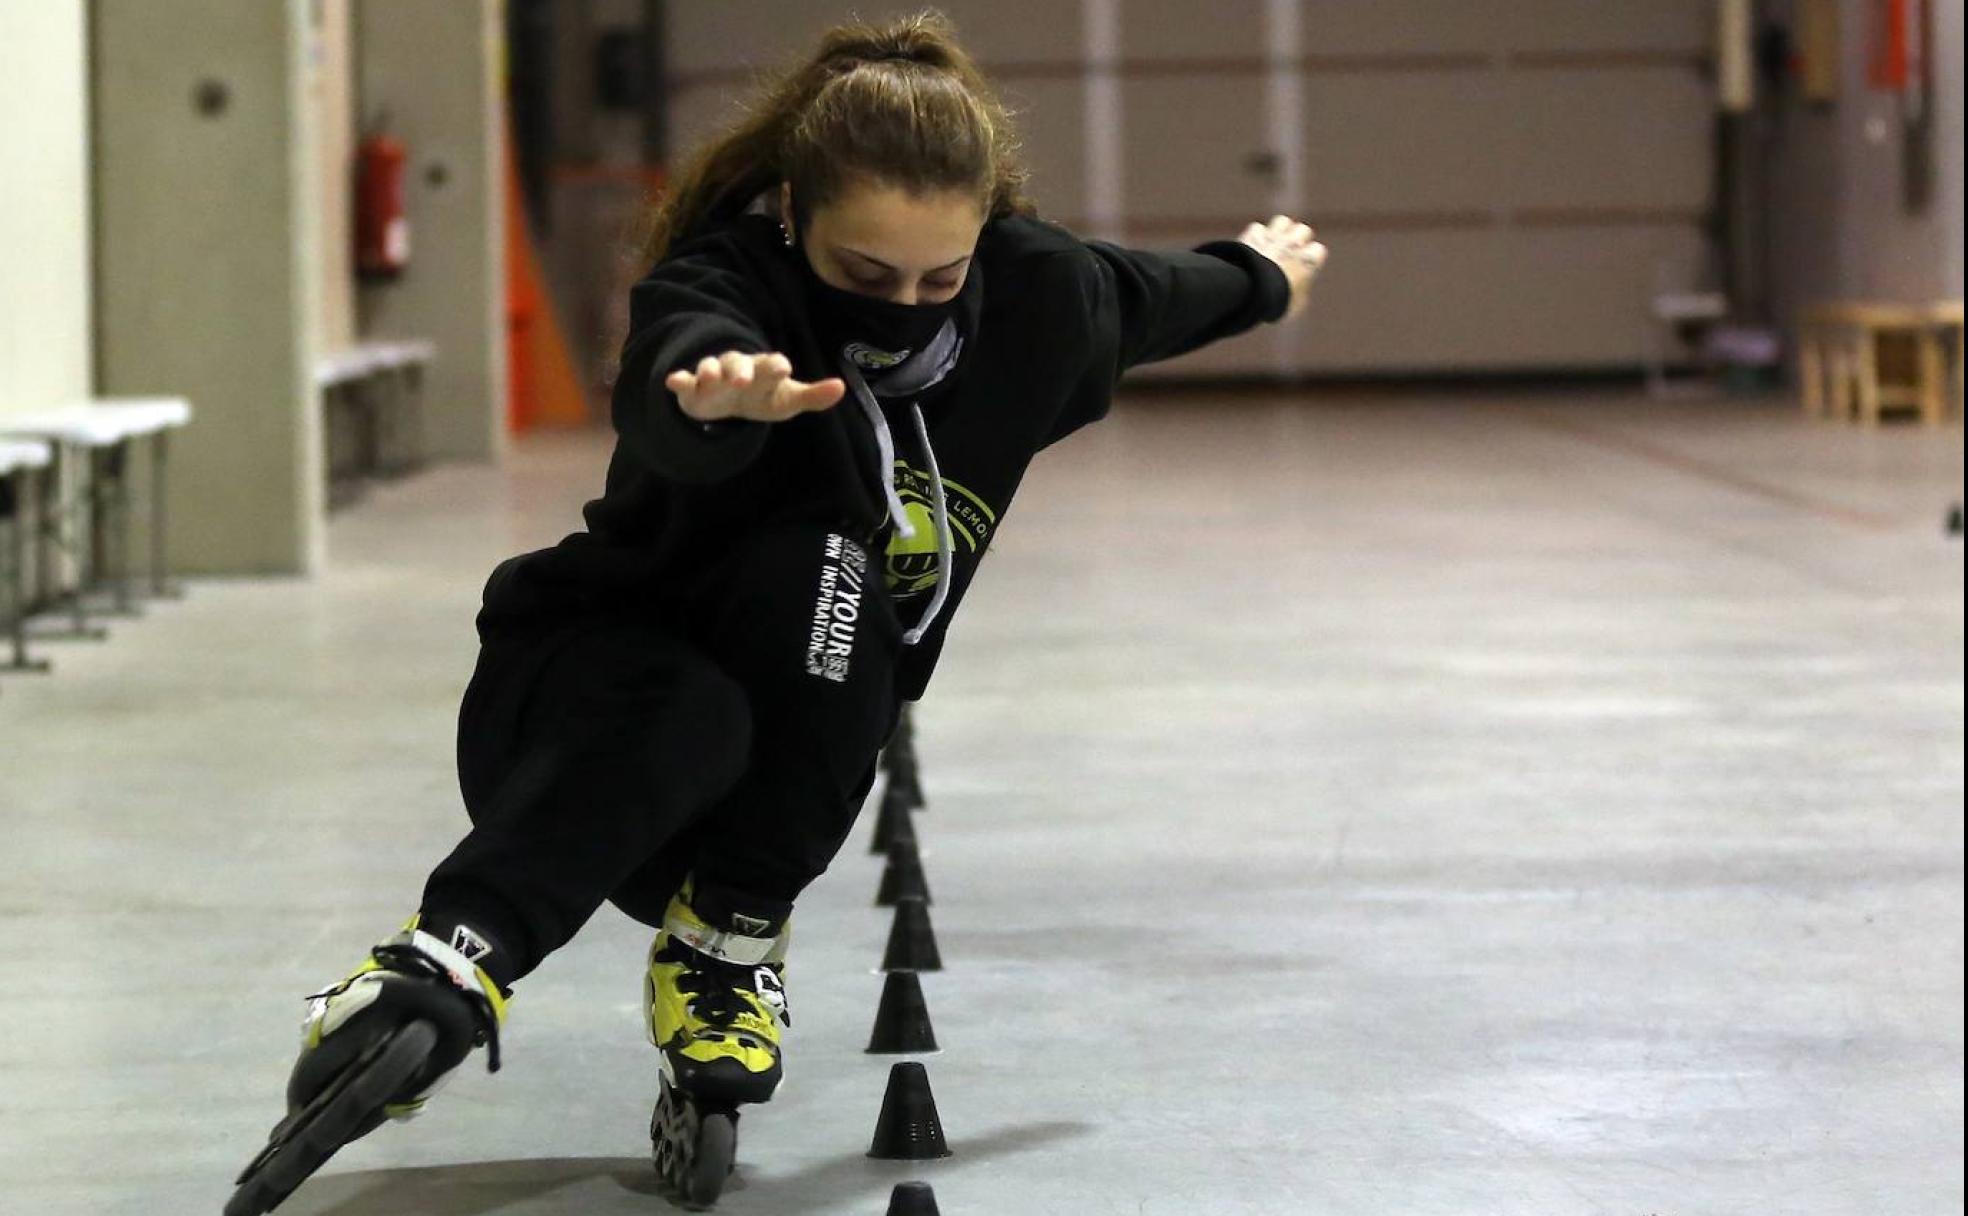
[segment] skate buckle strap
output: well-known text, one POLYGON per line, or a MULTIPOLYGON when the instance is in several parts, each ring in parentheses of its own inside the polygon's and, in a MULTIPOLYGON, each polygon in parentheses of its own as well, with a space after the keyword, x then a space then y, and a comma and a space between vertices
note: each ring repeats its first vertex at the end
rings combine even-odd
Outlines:
POLYGON ((372 955, 378 963, 392 970, 418 974, 448 982, 467 998, 476 1028, 475 1041, 487 1047, 488 1072, 496 1073, 501 1067, 499 1028, 503 999, 495 993, 499 990, 482 979, 478 968, 449 944, 421 930, 411 930, 408 936, 381 943, 372 949, 372 955))
POLYGON ((773 1014, 782 1025, 790 1029, 791 1025, 789 1004, 782 979, 776 971, 767 966, 757 966, 753 978, 754 989, 760 1000, 773 1014))
POLYGON ((757 966, 766 962, 778 943, 778 936, 766 937, 749 936, 726 930, 721 930, 689 918, 673 914, 666 917, 664 929, 672 937, 699 952, 721 961, 749 966, 757 966))

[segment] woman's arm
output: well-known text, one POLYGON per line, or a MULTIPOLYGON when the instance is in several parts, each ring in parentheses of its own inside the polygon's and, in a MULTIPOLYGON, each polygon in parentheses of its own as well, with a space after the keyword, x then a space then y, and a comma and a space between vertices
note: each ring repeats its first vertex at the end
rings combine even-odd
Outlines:
POLYGON ((612 400, 612 421, 626 448, 659 474, 682 483, 703 484, 731 477, 755 459, 765 444, 765 424, 834 405, 844 396, 845 384, 835 378, 808 384, 792 379, 790 361, 769 347, 746 278, 706 254, 667 260, 631 292, 631 330, 612 400))
POLYGON ((1278 215, 1267 225, 1252 223, 1237 241, 1215 241, 1189 251, 1157 252, 1129 249, 1101 241, 1088 241, 1098 278, 1094 301, 1096 334, 1112 334, 1116 378, 1132 367, 1184 354, 1263 323, 1294 315, 1304 307, 1313 275, 1326 258, 1310 227, 1278 215))
POLYGON ((1285 274, 1290 285, 1291 299, 1285 315, 1287 319, 1296 315, 1308 304, 1313 280, 1329 256, 1328 248, 1317 240, 1315 230, 1306 224, 1283 215, 1276 215, 1267 224, 1251 223, 1238 238, 1240 242, 1252 247, 1275 263, 1285 274))
POLYGON ((1042 445, 1046 447, 1106 415, 1116 381, 1131 367, 1183 354, 1266 322, 1294 315, 1305 307, 1314 275, 1326 259, 1326 250, 1309 227, 1279 215, 1268 224, 1251 223, 1238 241, 1218 241, 1182 252, 1148 252, 1097 241, 1084 242, 1093 256, 1093 274, 1082 279, 1082 306, 1091 316, 1092 361, 1042 445))

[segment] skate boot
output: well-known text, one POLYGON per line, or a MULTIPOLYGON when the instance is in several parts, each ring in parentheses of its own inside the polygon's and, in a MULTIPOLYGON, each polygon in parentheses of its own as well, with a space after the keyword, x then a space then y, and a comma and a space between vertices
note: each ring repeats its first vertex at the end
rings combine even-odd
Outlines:
POLYGON ((288 1115, 271 1131, 268 1143, 240 1175, 224 1216, 259 1216, 274 1209, 338 1150, 389 1120, 413 1118, 475 1046, 487 1046, 489 1071, 499 1069, 498 1036, 508 995, 463 953, 419 928, 414 917, 403 931, 372 948, 371 955, 342 981, 312 996, 302 1030, 302 1051, 287 1084, 288 1115))
POLYGON ((781 975, 790 929, 786 920, 745 914, 718 893, 696 896, 688 882, 667 908, 665 924, 652 946, 644 986, 644 1012, 649 1039, 661 1051, 661 1084, 650 1130, 657 1170, 686 1206, 702 1209, 713 1205, 734 1167, 739 1104, 769 1101, 782 1078, 780 1026, 791 1026, 781 975))

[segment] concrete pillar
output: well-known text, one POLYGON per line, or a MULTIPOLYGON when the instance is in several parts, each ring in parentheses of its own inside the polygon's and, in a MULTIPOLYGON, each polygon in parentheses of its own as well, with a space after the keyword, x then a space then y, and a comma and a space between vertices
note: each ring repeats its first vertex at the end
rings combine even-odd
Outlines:
POLYGON ((356 11, 359 113, 363 119, 387 109, 392 130, 411 152, 406 204, 411 230, 411 265, 401 279, 360 289, 363 337, 433 340, 439 352, 425 382, 426 444, 432 458, 493 460, 504 454, 507 377, 503 182, 502 7, 497 0, 359 0, 356 11))
POLYGON ((358 341, 354 245, 354 154, 359 133, 356 126, 356 81, 352 24, 353 0, 315 0, 319 10, 319 35, 314 48, 316 70, 311 75, 310 111, 316 116, 316 151, 321 207, 321 239, 317 244, 323 293, 318 329, 322 350, 343 350, 358 341))
POLYGON ((89 214, 86 6, 83 0, 38 0, 34 3, 0 3, 0 188, 0 414, 73 402, 89 395, 92 380, 89 214))
POLYGON ((193 400, 198 418, 173 441, 171 544, 175 562, 188 573, 308 573, 323 561, 324 499, 321 413, 313 378, 323 316, 322 188, 316 112, 329 6, 309 0, 94 0, 93 60, 97 218, 98 383, 105 394, 178 394, 193 400))

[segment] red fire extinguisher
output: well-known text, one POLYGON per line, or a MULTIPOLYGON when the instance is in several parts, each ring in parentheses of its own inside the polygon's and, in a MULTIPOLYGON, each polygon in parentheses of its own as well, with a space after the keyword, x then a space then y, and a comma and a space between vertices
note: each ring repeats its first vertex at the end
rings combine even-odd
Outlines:
POLYGON ((379 130, 363 140, 356 153, 356 258, 358 274, 367 279, 394 279, 409 265, 410 233, 405 204, 405 184, 409 154, 402 142, 379 130))

